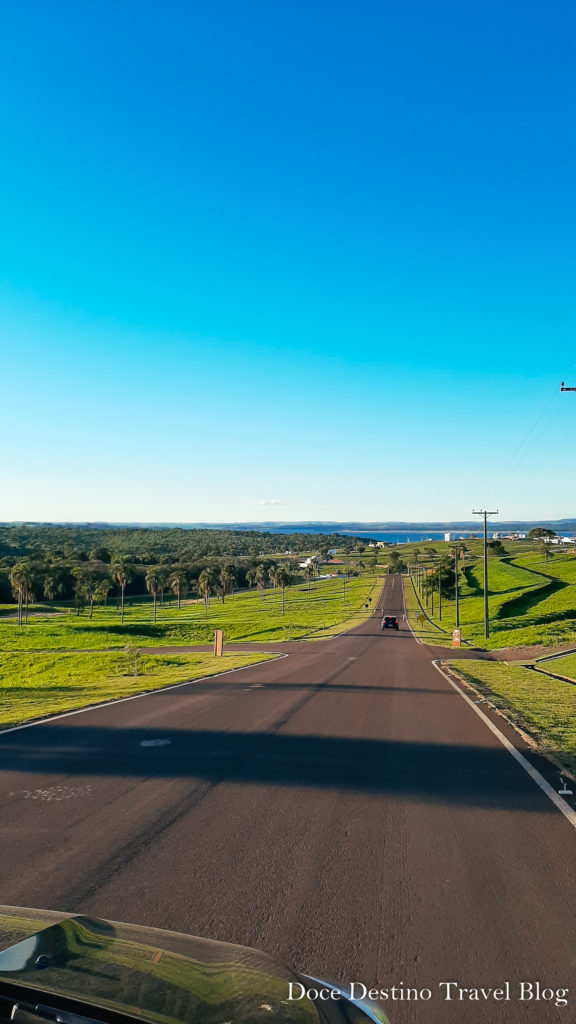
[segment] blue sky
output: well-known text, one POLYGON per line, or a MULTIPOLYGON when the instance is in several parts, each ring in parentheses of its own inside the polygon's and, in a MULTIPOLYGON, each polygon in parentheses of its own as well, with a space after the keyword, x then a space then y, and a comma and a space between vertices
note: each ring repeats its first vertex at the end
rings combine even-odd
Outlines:
POLYGON ((2 520, 217 521, 331 519, 463 519, 475 506, 500 508, 505 519, 576 516, 572 438, 576 436, 576 394, 559 394, 560 380, 576 384, 574 60, 574 5, 486 0, 483 4, 322 0, 52 1, 23 0, 3 13, 0 72, 2 138, 0 268, 2 520))

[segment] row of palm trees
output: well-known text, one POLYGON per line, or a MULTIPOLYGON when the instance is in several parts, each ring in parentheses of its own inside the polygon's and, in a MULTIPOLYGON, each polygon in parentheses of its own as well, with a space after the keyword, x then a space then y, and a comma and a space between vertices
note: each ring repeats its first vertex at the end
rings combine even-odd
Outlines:
MULTIPOLYGON (((207 617, 211 594, 216 593, 224 603, 227 596, 231 595, 233 602, 238 583, 234 565, 224 565, 219 569, 205 566, 196 579, 191 579, 185 569, 179 567, 172 569, 161 565, 148 568, 145 577, 146 588, 153 598, 153 617, 156 622, 158 598, 162 604, 167 587, 175 595, 179 611, 182 599, 191 587, 201 595, 207 617)), ((77 615, 88 603, 90 619, 92 618, 95 600, 105 604, 113 586, 117 585, 120 591, 121 624, 124 623, 126 588, 134 577, 134 568, 128 556, 117 556, 106 569, 110 575, 102 577, 102 568, 86 565, 75 566, 72 570, 77 615)), ((33 569, 29 563, 23 561, 16 564, 10 571, 10 582, 18 604, 18 623, 28 622, 28 604, 34 600, 35 579, 33 569)), ((246 578, 249 586, 256 586, 261 594, 269 582, 281 589, 283 615, 285 604, 285 589, 292 581, 292 567, 285 564, 266 566, 262 564, 247 571, 246 578)), ((48 570, 42 580, 43 596, 52 602, 63 590, 55 572, 48 570)), ((315 571, 308 566, 304 572, 309 581, 315 571)))

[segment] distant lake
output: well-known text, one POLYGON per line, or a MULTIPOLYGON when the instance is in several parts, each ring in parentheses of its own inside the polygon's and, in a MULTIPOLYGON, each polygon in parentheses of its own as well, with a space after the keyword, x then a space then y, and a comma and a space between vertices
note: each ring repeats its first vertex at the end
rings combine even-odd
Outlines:
MULTIPOLYGON (((369 539, 378 540, 389 543, 425 542, 426 541, 444 541, 444 531, 438 532, 433 531, 427 532, 410 531, 402 532, 371 532, 367 531, 357 532, 342 530, 343 534, 361 539, 369 539)), ((469 538, 472 532, 454 530, 445 532, 450 532, 453 539, 460 537, 469 538)), ((481 531, 477 531, 478 537, 481 531)))
MULTIPOLYGON (((481 536, 482 531, 481 527, 477 531, 461 529, 434 530, 427 531, 417 530, 391 531, 350 530, 339 524, 335 523, 324 526, 320 524, 274 524, 250 525, 250 529, 260 530, 272 533, 338 534, 365 540, 380 540, 391 544, 411 542, 444 541, 444 532, 450 532, 454 538, 463 537, 468 539, 475 531, 477 536, 481 536)), ((247 528, 235 526, 230 528, 247 528)))

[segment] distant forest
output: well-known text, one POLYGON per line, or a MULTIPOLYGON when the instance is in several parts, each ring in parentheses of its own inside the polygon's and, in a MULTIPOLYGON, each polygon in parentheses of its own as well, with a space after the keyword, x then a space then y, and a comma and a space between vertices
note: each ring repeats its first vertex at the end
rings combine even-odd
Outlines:
POLYGON ((251 569, 260 564, 267 566, 277 558, 305 553, 327 558, 330 549, 337 548, 351 553, 363 549, 367 541, 335 534, 269 533, 242 530, 158 528, 99 528, 49 525, 17 525, 0 527, 0 604, 14 601, 14 567, 24 568, 31 600, 40 601, 57 596, 63 601, 78 597, 80 579, 85 590, 89 581, 105 583, 109 580, 111 589, 116 587, 115 564, 121 559, 131 566, 125 594, 142 594, 146 592, 145 574, 151 566, 162 566, 167 573, 181 573, 192 585, 205 569, 215 574, 227 566, 233 570, 238 586, 248 585, 251 569))

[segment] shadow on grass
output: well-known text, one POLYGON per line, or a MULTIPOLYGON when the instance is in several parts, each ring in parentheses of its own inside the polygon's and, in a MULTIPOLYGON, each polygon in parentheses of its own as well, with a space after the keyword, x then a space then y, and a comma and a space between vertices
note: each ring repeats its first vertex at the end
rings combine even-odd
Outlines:
POLYGON ((161 625, 132 624, 134 625, 113 625, 91 626, 91 632, 130 637, 138 637, 142 636, 156 638, 166 636, 166 628, 161 625))
POLYGON ((473 567, 469 566, 462 567, 462 573, 472 594, 479 596, 483 593, 482 587, 473 574, 473 567))
POLYGON ((522 615, 555 593, 564 589, 570 585, 565 582, 561 581, 550 581, 550 582, 530 591, 522 593, 515 597, 503 603, 494 618, 498 619, 511 618, 517 616, 522 615))
POLYGON ((497 619, 493 625, 493 632, 505 632, 542 625, 552 624, 557 622, 576 619, 576 608, 562 611, 552 612, 542 615, 519 619, 509 619, 499 625, 497 619))

